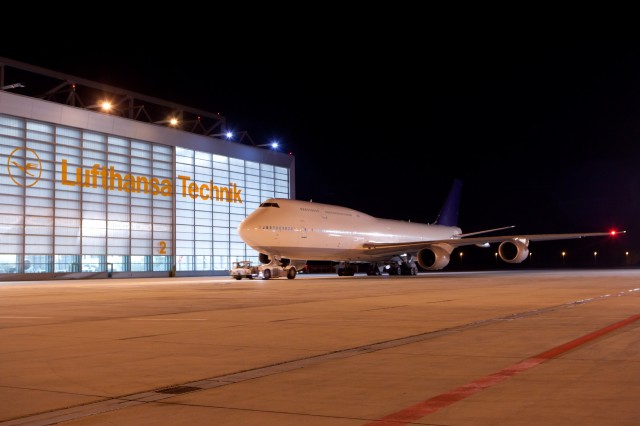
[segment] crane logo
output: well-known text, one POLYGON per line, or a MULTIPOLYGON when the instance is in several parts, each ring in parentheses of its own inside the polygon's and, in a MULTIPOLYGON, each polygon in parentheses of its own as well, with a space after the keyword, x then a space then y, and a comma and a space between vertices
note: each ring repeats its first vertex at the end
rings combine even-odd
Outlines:
POLYGON ((30 148, 15 148, 8 157, 7 166, 9 175, 12 181, 17 185, 23 187, 32 187, 40 180, 42 173, 42 163, 36 152, 30 148))

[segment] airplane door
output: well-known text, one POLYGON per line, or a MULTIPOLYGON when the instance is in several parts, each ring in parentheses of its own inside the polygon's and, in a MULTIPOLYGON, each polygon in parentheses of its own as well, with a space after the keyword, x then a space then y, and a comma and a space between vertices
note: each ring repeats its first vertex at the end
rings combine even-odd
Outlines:
POLYGON ((301 220, 301 231, 300 235, 301 239, 306 240, 307 236, 307 229, 306 224, 304 220, 301 220))

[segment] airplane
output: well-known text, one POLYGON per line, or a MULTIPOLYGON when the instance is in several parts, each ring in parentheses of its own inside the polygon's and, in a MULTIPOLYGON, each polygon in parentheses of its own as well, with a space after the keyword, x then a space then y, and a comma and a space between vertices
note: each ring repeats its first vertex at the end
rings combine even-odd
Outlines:
POLYGON ((534 241, 545 241, 617 235, 627 231, 579 233, 485 236, 485 234, 515 227, 509 226, 464 234, 457 225, 462 183, 461 179, 455 179, 435 222, 428 224, 378 218, 347 207, 285 198, 271 198, 264 201, 238 225, 238 235, 247 245, 258 252, 265 280, 271 278, 270 267, 286 272, 286 277, 292 280, 308 260, 337 262, 336 271, 339 276, 354 276, 357 264, 368 264, 367 275, 381 275, 385 268, 390 275, 417 275, 418 266, 428 271, 441 270, 449 264, 451 253, 458 247, 473 245, 487 248, 493 243, 499 243, 497 253, 501 260, 513 264, 522 262, 529 256, 529 242, 534 241))

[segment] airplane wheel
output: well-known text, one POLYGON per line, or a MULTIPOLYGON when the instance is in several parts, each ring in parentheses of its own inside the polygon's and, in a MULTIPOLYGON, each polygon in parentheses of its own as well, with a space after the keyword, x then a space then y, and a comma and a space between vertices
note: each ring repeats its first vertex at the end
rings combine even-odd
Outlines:
POLYGON ((287 271, 287 278, 289 279, 293 279, 296 277, 297 273, 296 269, 293 267, 287 271))
POLYGON ((265 269, 263 273, 263 277, 266 281, 267 280, 271 278, 271 271, 269 269, 265 269))
POLYGON ((234 278, 237 280, 241 280, 242 277, 240 276, 235 276, 234 278))

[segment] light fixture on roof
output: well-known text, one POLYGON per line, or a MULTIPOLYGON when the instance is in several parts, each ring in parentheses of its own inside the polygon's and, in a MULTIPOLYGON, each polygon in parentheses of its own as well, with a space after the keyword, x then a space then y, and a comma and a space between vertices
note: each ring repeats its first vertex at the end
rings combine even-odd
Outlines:
POLYGON ((155 121, 154 124, 168 124, 172 127, 177 127, 180 123, 180 121, 175 117, 171 117, 165 120, 155 121))
POLYGON ((276 141, 265 144, 263 144, 255 145, 259 147, 267 146, 271 147, 271 149, 275 150, 279 147, 279 143, 276 141))
POLYGON ((229 131, 226 132, 214 134, 209 135, 209 136, 214 137, 223 136, 227 139, 229 140, 233 138, 233 132, 229 131))
POLYGON ((97 103, 98 104, 88 106, 85 108, 90 109, 99 109, 104 112, 109 112, 113 110, 113 105, 110 101, 106 100, 102 100, 97 103))

